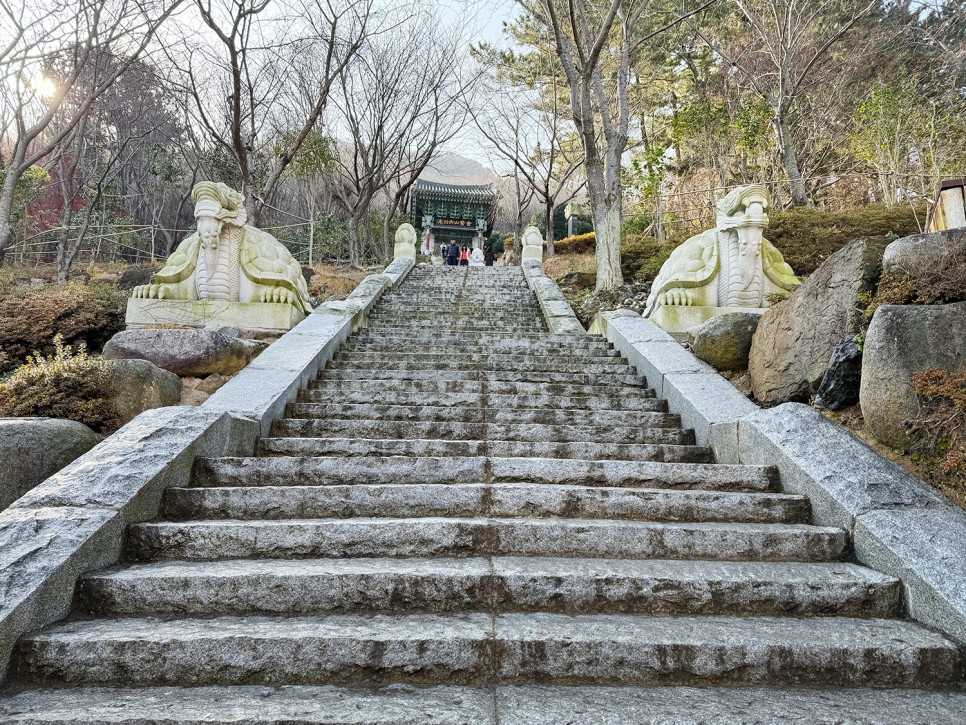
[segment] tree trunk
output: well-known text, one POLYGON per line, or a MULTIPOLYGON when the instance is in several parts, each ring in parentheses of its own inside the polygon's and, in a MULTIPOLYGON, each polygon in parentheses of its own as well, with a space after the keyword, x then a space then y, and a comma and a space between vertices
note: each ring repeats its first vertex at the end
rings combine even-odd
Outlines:
POLYGON ((549 259, 555 255, 554 244, 554 232, 553 215, 555 207, 552 198, 548 197, 545 200, 545 210, 547 222, 546 225, 546 255, 549 259))
POLYGON ((596 246, 597 273, 595 290, 600 291, 618 288, 623 284, 623 280, 620 263, 620 243, 621 209, 619 200, 616 204, 592 203, 594 223, 597 237, 596 246))
POLYGON ((14 233, 12 219, 15 193, 19 176, 16 172, 16 158, 8 166, 0 191, 0 266, 4 263, 7 250, 14 242, 14 233))
POLYGON ((800 169, 796 150, 790 134, 784 123, 784 119, 776 114, 774 122, 780 146, 782 164, 789 182, 791 194, 792 206, 806 206, 810 203, 800 169))
POLYGON ((349 265, 355 267, 359 267, 361 263, 360 246, 360 242, 358 234, 359 227, 358 218, 354 215, 350 215, 349 219, 348 228, 349 254, 349 265))

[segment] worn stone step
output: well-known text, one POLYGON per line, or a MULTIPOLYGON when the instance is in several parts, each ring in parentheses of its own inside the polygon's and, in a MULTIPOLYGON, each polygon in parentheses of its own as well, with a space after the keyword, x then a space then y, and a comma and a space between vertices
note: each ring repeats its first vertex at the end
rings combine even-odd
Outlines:
POLYGON ((776 475, 774 469, 763 466, 712 464, 687 464, 635 461, 601 461, 533 458, 401 456, 354 458, 280 456, 276 457, 232 457, 195 459, 193 485, 209 487, 238 486, 289 486, 376 483, 412 484, 437 483, 523 482, 527 483, 644 488, 699 489, 717 491, 770 491, 775 489, 776 475))
MULTIPOLYGON (((476 408, 486 407, 490 412, 541 409, 545 411, 566 411, 578 415, 583 413, 610 410, 619 412, 662 413, 667 411, 667 401, 653 398, 653 390, 636 388, 634 396, 615 394, 610 395, 566 394, 532 392, 532 384, 519 384, 530 388, 531 392, 523 391, 516 393, 482 393, 479 385, 452 383, 465 392, 445 392, 449 384, 430 381, 399 381, 400 384, 381 386, 375 383, 352 381, 327 381, 313 384, 309 389, 300 391, 298 398, 299 404, 332 404, 336 401, 350 405, 370 405, 375 400, 388 406, 400 406, 422 408, 428 399, 435 408, 469 407, 476 408)), ((497 384, 489 383, 485 388, 492 389, 497 384)), ((573 391, 574 386, 564 386, 573 391)))
MULTIPOLYGON (((627 387, 616 385, 605 386, 559 382, 538 382, 514 380, 494 380, 486 376, 477 375, 477 379, 440 380, 433 376, 422 375, 413 378, 368 380, 357 377, 332 379, 325 376, 311 382, 304 392, 310 394, 316 391, 325 391, 328 396, 321 402, 336 402, 331 398, 348 390, 364 391, 378 394, 399 391, 425 394, 419 403, 434 404, 445 395, 461 393, 495 395, 526 396, 526 400, 534 400, 537 396, 564 397, 586 396, 607 399, 611 408, 620 409, 619 402, 656 398, 653 389, 643 386, 627 387)), ((526 407, 544 407, 543 402, 530 404, 526 407)))
POLYGON ((361 330, 349 339, 346 345, 356 345, 362 348, 369 346, 387 346, 393 349, 404 349, 408 344, 419 349, 425 344, 450 347, 497 348, 515 347, 526 350, 533 346, 535 350, 544 347, 551 350, 558 349, 562 351, 589 350, 612 350, 611 346, 601 338, 588 336, 566 336, 547 333, 540 335, 520 337, 495 334, 482 337, 443 333, 421 333, 418 338, 414 335, 383 335, 375 336, 367 334, 365 330, 361 330))
POLYGON ((552 517, 687 522, 773 523, 807 523, 811 512, 806 497, 781 494, 582 486, 539 483, 469 483, 367 484, 347 484, 279 486, 175 487, 165 490, 162 501, 163 518, 171 520, 211 519, 263 520, 313 518, 390 517, 552 517))
POLYGON ((251 685, 229 686, 117 688, 100 687, 30 690, 0 700, 0 724, 45 725, 64 722, 73 725, 143 725, 147 724, 209 725, 229 711, 233 721, 254 725, 472 725, 582 725, 662 723, 699 723, 725 725, 783 725, 789 723, 835 723, 839 725, 930 725, 966 722, 966 693, 904 689, 838 688, 693 687, 517 686, 478 687, 462 686, 417 686, 397 684, 383 687, 289 686, 281 688, 251 685))
POLYGON ((519 440, 479 440, 359 438, 327 438, 265 437, 258 442, 259 455, 308 456, 459 456, 464 457, 489 456, 599 460, 653 461, 682 463, 711 463, 714 457, 711 447, 693 445, 602 443, 587 441, 558 442, 519 440))
POLYGON ((305 614, 367 612, 545 611, 571 613, 703 614, 761 616, 818 615, 889 617, 899 611, 901 587, 896 579, 851 564, 730 562, 630 561, 626 560, 499 557, 492 559, 349 559, 249 560, 205 562, 166 562, 127 566, 82 577, 78 587, 78 604, 89 613, 113 616, 233 616, 257 614, 305 614))
POLYGON ((648 444, 695 445, 694 431, 670 428, 653 428, 600 425, 559 425, 512 423, 492 423, 441 421, 428 417, 419 421, 399 421, 336 419, 319 420, 292 418, 277 419, 272 426, 271 435, 276 437, 325 438, 394 439, 416 440, 421 439, 496 440, 503 439, 515 442, 526 441, 551 443, 580 442, 615 443, 641 445, 648 444))
POLYGON ((375 518, 274 520, 249 521, 217 520, 133 524, 128 533, 128 552, 133 560, 209 560, 242 558, 480 556, 484 555, 631 558, 706 559, 720 561, 833 561, 842 557, 847 536, 841 529, 792 524, 677 523, 612 520, 455 518, 375 518))
POLYGON ((918 625, 902 621, 837 617, 761 617, 531 614, 487 614, 339 615, 288 617, 253 616, 206 619, 125 618, 67 622, 20 640, 20 675, 30 681, 60 681, 68 684, 191 685, 231 684, 412 683, 481 684, 507 683, 666 684, 745 684, 892 687, 943 687, 959 681, 962 657, 957 644, 918 625))
POLYGON ((599 354, 593 351, 549 352, 540 354, 535 351, 528 353, 522 350, 506 353, 478 348, 476 352, 416 352, 395 350, 369 351, 362 349, 343 346, 334 359, 358 362, 382 362, 393 361, 409 363, 425 363, 486 366, 492 364, 553 364, 557 363, 576 364, 609 365, 615 366, 626 365, 617 354, 599 354))
POLYGON ((319 373, 318 380, 367 380, 375 382, 385 380, 423 380, 429 377, 438 382, 482 381, 493 382, 553 383, 567 385, 579 385, 606 388, 624 388, 628 386, 645 387, 647 383, 643 376, 608 372, 593 373, 500 370, 496 371, 458 370, 404 369, 397 368, 377 369, 371 367, 357 368, 328 367, 319 373))
POLYGON ((641 428, 681 428, 680 415, 670 413, 604 409, 584 409, 582 405, 574 409, 530 408, 484 405, 487 401, 481 396, 475 401, 480 407, 471 407, 464 403, 447 406, 435 405, 415 405, 331 403, 294 403, 287 405, 286 417, 320 420, 413 421, 429 420, 436 421, 458 421, 471 423, 512 424, 631 426, 641 428))
POLYGON ((457 356, 478 361, 478 356, 496 356, 513 359, 525 359, 531 356, 547 356, 564 360, 589 360, 620 358, 620 353, 616 350, 604 348, 566 347, 554 345, 518 345, 506 344, 478 345, 472 344, 452 345, 428 343, 408 348, 401 344, 391 344, 375 343, 359 344, 349 341, 340 348, 339 354, 351 354, 353 358, 360 359, 367 357, 374 359, 385 359, 386 355, 403 356, 411 356, 417 359, 437 359, 441 356, 457 356))
POLYGON ((600 362, 570 361, 549 359, 511 360, 495 360, 474 363, 456 358, 445 358, 434 361, 422 361, 414 362, 398 358, 357 360, 349 355, 330 361, 324 371, 358 371, 367 376, 374 371, 387 372, 394 376, 399 371, 428 373, 446 380, 442 375, 451 375, 453 380, 469 377, 481 371, 493 375, 514 374, 538 374, 541 378, 546 374, 567 374, 619 376, 623 375, 632 376, 636 374, 636 369, 617 360, 607 360, 600 362))

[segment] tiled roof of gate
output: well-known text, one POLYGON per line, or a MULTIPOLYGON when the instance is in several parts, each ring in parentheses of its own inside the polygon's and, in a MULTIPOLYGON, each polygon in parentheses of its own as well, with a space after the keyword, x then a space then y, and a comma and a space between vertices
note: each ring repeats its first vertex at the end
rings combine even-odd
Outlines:
POLYGON ((416 180, 414 187, 414 195, 426 198, 431 198, 444 201, 460 201, 480 203, 486 203, 495 201, 496 193, 491 185, 458 185, 416 180))

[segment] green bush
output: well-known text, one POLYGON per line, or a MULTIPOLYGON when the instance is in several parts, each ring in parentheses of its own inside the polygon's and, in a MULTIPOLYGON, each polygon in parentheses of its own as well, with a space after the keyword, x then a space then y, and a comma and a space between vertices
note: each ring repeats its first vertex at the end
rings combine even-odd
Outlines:
POLYGON ((853 240, 862 237, 887 235, 891 233, 901 237, 919 233, 920 228, 916 218, 925 219, 924 210, 900 205, 889 207, 879 204, 874 204, 832 212, 810 207, 793 208, 787 211, 770 214, 770 222, 765 235, 767 239, 779 249, 796 274, 805 275, 810 274, 827 258, 853 240))
POLYGON ((625 282, 644 282, 653 281, 676 245, 672 243, 661 245, 648 235, 623 238, 621 245, 621 269, 625 282))
POLYGON ((64 342, 59 334, 53 340, 54 352, 50 357, 39 354, 29 356, 26 364, 16 369, 7 382, 0 386, 0 416, 35 416, 64 418, 80 422, 101 433, 110 433, 119 426, 119 417, 107 394, 109 387, 109 368, 105 360, 89 355, 83 343, 75 350, 64 342))
POLYGON ((85 284, 78 281, 62 285, 19 286, 0 289, 0 372, 11 370, 24 361, 34 351, 52 355, 55 351, 53 340, 58 334, 65 344, 76 345, 83 342, 89 350, 100 350, 109 338, 124 328, 124 319, 126 300, 130 293, 109 284, 85 284))

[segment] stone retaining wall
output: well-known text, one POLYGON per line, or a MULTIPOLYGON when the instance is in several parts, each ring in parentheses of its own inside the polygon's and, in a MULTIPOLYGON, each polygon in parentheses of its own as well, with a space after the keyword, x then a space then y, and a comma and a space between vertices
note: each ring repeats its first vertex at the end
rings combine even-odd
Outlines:
POLYGON ((778 468, 782 491, 809 496, 815 524, 841 527, 850 533, 858 562, 902 579, 908 615, 966 642, 966 513, 925 483, 871 449, 842 428, 804 404, 788 403, 769 409, 760 409, 708 366, 697 359, 654 324, 627 309, 598 314, 590 331, 604 336, 645 375, 659 397, 667 398, 670 410, 681 415, 684 425, 694 428, 698 443, 712 446, 719 462, 770 465, 778 468))

